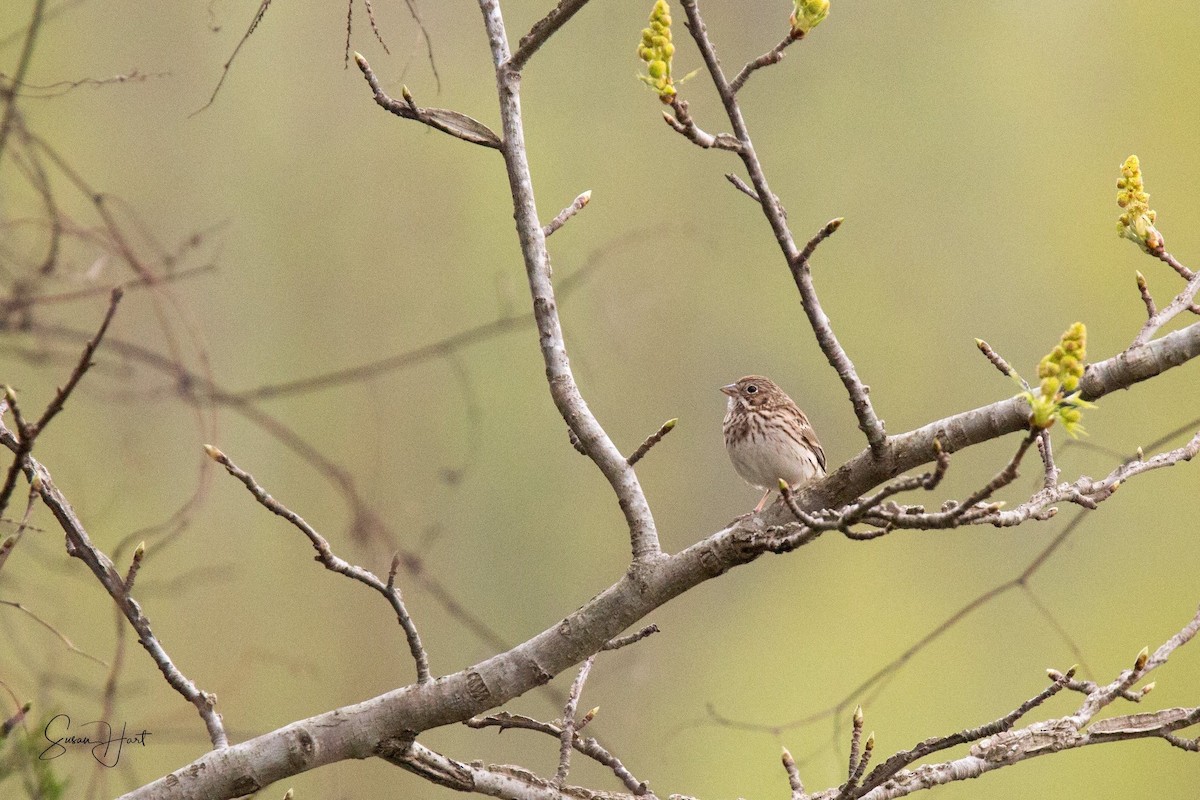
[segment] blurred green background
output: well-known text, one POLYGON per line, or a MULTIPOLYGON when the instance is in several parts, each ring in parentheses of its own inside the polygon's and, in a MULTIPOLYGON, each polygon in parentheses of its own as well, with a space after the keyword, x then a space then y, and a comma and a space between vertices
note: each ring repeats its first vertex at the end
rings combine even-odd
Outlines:
MULTIPOLYGON (((1026 375, 1072 321, 1087 322, 1093 361, 1121 351, 1144 320, 1133 271, 1142 270, 1162 303, 1182 285, 1176 275, 1115 235, 1115 181, 1125 156, 1138 153, 1169 249, 1194 268, 1200 261, 1199 15, 1183 3, 909 4, 835 1, 830 18, 780 64, 755 75, 740 96, 756 148, 802 242, 832 216, 847 220, 813 262, 824 305, 892 433, 1011 395, 1015 389, 977 354, 972 338, 985 338, 1026 375)), ((167 375, 110 346, 36 450, 105 551, 151 542, 136 593, 176 665, 218 699, 232 737, 239 740, 412 681, 411 662, 393 615, 374 593, 314 565, 309 543, 204 460, 200 445, 211 440, 327 536, 338 553, 383 575, 397 547, 419 557, 422 573, 399 576, 437 674, 452 673, 497 651, 450 610, 440 590, 510 645, 549 627, 621 575, 629 548, 618 506, 597 470, 572 450, 547 390, 532 322, 453 353, 365 380, 257 403, 350 477, 363 505, 387 525, 366 529, 329 476, 230 407, 188 404, 167 375), (177 534, 161 527, 200 490, 177 534)), ((239 54, 216 101, 200 114, 258 3, 85 0, 52 5, 26 81, 37 86, 137 72, 150 77, 19 102, 26 121, 101 192, 137 251, 153 264, 200 232, 172 269, 216 268, 124 299, 111 336, 181 360, 231 393, 348 367, 436 342, 529 306, 501 157, 382 112, 356 69, 342 66, 347 8, 339 3, 276 3, 239 54)), ((1070 506, 1048 524, 899 535, 864 544, 829 536, 785 558, 768 557, 700 587, 649 617, 663 633, 597 661, 580 707, 602 706, 593 731, 662 796, 786 798, 779 745, 795 753, 810 791, 843 780, 849 714, 862 701, 881 754, 992 719, 1044 688, 1044 668, 1083 661, 1086 677, 1106 681, 1184 624, 1200 599, 1195 465, 1141 476, 1086 520, 1025 587, 1000 596, 908 661, 880 688, 853 690, 966 602, 1020 573, 1077 512, 1070 506), (842 702, 837 716, 788 726, 842 702)), ((683 549, 752 507, 757 495, 734 475, 721 445, 722 385, 748 372, 770 374, 810 413, 833 465, 864 447, 842 387, 813 342, 789 274, 758 208, 725 182, 736 156, 696 148, 662 124, 659 101, 636 79, 635 43, 652 4, 594 1, 532 60, 523 81, 526 134, 543 219, 591 188, 592 204, 550 240, 556 280, 591 270, 560 307, 575 374, 593 410, 626 452, 671 416, 680 426, 638 466, 667 550, 683 549)), ((353 40, 395 96, 404 82, 421 105, 452 108, 499 127, 487 44, 475 4, 422 2, 441 88, 402 2, 374 3, 389 57, 356 2, 353 40)), ((1057 754, 936 791, 943 798, 1188 796, 1200 782, 1198 760, 1155 740, 1057 754)), ((113 714, 153 736, 108 772, 77 751, 53 763, 73 781, 67 796, 114 795, 185 764, 208 749, 201 723, 128 636, 113 714)), ((54 520, 42 509, 0 576, 0 599, 23 602, 86 651, 112 663, 115 638, 111 603, 79 562, 66 558, 54 520)), ((1200 416, 1195 364, 1104 400, 1086 418, 1088 448, 1055 437, 1064 479, 1105 474, 1125 455, 1200 416)), ((32 699, 34 720, 65 710, 77 721, 96 719, 107 673, 12 608, 0 608, 0 676, 11 704, 32 699)), ((47 403, 80 349, 71 338, 7 331, 0 343, 0 380, 18 387, 27 410, 47 403)), ((790 3, 710 0, 701 6, 728 71, 782 38, 790 3)), ((286 781, 302 797, 449 796, 400 770, 371 761, 340 764, 286 781)), ((494 734, 453 727, 420 737, 454 759, 513 763, 553 775, 558 744, 531 733, 494 734)), ((43 293, 107 285, 134 277, 99 246, 75 239, 43 293)), ((960 454, 933 504, 976 488, 1010 457, 1014 438, 960 454)), ((1200 646, 1189 646, 1160 671, 1149 708, 1197 704, 1200 646)), ((9 225, 2 274, 8 291, 39 257, 44 227, 9 225)), ((93 331, 104 310, 104 296, 34 308, 35 322, 93 331)), ((6 220, 44 215, 9 150, 0 178, 6 220)), ((0 5, 0 69, 12 75, 32 2, 0 5)), ((681 88, 701 128, 727 130, 702 74, 681 88)), ((88 200, 56 173, 55 196, 82 232, 100 224, 88 200)), ((549 0, 503 3, 513 41, 550 7, 549 0)), ((545 693, 533 692, 508 707, 546 720, 560 713, 545 693)), ((593 788, 622 788, 579 756, 571 779, 593 788)), ((680 23, 676 75, 702 65, 680 23)), ((1005 498, 1016 503, 1040 481, 1035 461, 1005 498)), ((1067 714, 1079 697, 1058 697, 1036 714, 1067 714)))

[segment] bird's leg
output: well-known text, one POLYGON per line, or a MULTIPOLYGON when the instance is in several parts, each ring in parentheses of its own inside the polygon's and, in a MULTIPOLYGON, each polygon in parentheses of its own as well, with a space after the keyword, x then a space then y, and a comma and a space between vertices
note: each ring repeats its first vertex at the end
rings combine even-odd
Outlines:
POLYGON ((767 499, 770 495, 772 490, 768 489, 764 494, 757 505, 752 513, 757 514, 761 512, 766 503, 767 499))

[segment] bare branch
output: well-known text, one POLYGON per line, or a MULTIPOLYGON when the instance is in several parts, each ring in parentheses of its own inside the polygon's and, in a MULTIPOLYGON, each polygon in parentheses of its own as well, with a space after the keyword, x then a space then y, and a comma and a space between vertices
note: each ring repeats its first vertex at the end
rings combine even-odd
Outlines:
POLYGON ((591 190, 587 190, 576 197, 572 203, 566 207, 549 223, 543 227, 543 234, 547 238, 559 229, 571 218, 589 204, 591 196, 591 190))
POLYGON ((654 446, 666 436, 674 428, 678 421, 678 418, 672 418, 664 423, 656 432, 649 437, 639 446, 635 452, 628 457, 627 462, 631 467, 642 459, 650 450, 654 446))
POLYGON ((786 48, 803 37, 803 32, 789 30, 788 35, 776 46, 756 59, 746 64, 730 83, 730 88, 733 93, 737 93, 753 73, 757 70, 777 63, 784 58, 786 48))
MULTIPOLYGON (((1168 305, 1156 312, 1150 313, 1148 319, 1130 346, 1129 351, 1146 344, 1162 326, 1184 311, 1189 311, 1193 304, 1193 300, 1200 289, 1200 274, 1192 273, 1186 286, 1168 305)), ((1147 292, 1144 279, 1139 279, 1139 285, 1144 301, 1148 301, 1147 306, 1149 312, 1155 306, 1147 292)))
POLYGON ((735 94, 725 77, 715 50, 709 39, 695 0, 682 0, 689 30, 699 49, 731 124, 733 134, 740 146, 738 153, 746 167, 761 206, 800 291, 802 304, 822 351, 843 382, 871 451, 876 458, 882 457, 887 436, 883 422, 878 418, 868 397, 868 388, 859 378, 852 362, 837 339, 821 306, 812 282, 808 261, 812 249, 837 228, 826 226, 809 244, 806 255, 802 255, 787 224, 785 212, 777 197, 771 192, 747 129, 735 94))
MULTIPOLYGON (((216 696, 199 689, 179 671, 153 633, 148 619, 137 602, 125 591, 124 578, 118 574, 111 560, 95 546, 67 500, 54 483, 48 470, 31 456, 26 456, 24 470, 33 485, 35 481, 42 500, 54 515, 66 534, 68 554, 83 561, 97 578, 137 633, 139 642, 147 651, 171 686, 196 707, 205 724, 214 748, 225 748, 229 743, 219 715, 215 709, 216 696)), ((0 421, 0 443, 14 452, 19 446, 12 432, 0 421)))
POLYGON ((360 582, 380 593, 388 602, 397 616, 398 621, 405 633, 410 651, 416 666, 418 685, 432 682, 427 656, 414 623, 405 606, 399 590, 394 586, 394 573, 384 582, 368 570, 351 564, 334 554, 328 542, 299 515, 276 500, 261 487, 251 475, 236 465, 221 451, 210 445, 206 445, 205 450, 212 459, 220 464, 234 477, 243 483, 258 502, 273 513, 288 521, 308 538, 317 552, 317 560, 328 569, 360 582))
POLYGON ((1164 249, 1160 249, 1151 253, 1155 257, 1167 264, 1181 276, 1185 280, 1190 282, 1195 276, 1194 272, 1182 264, 1173 256, 1164 249))
POLYGON ((1136 280, 1140 295, 1147 309, 1147 314, 1148 318, 1153 319, 1157 313, 1157 307, 1149 291, 1147 282, 1144 275, 1140 271, 1136 271, 1136 280))
POLYGON ((726 173, 725 176, 730 183, 737 189, 756 202, 759 202, 759 198, 755 190, 751 187, 740 177, 733 173, 726 173))
POLYGON ((805 790, 795 760, 785 746, 782 750, 781 760, 788 777, 792 800, 802 800, 805 795, 805 790))
POLYGON ((10 607, 27 615, 38 624, 49 631, 69 650, 105 668, 109 666, 107 662, 83 650, 74 644, 72 640, 50 623, 21 603, 0 599, 0 605, 10 607))
POLYGON ((63 408, 67 400, 83 376, 93 364, 92 359, 112 320, 118 305, 123 296, 123 290, 118 287, 111 290, 109 306, 97 332, 86 344, 80 359, 65 385, 57 390, 55 396, 36 423, 32 425, 31 435, 36 437, 63 408))
POLYGON ((34 438, 31 434, 29 425, 25 420, 12 387, 4 386, 4 399, 0 405, 0 412, 6 410, 12 413, 18 441, 16 446, 13 450, 14 458, 8 470, 3 484, 0 488, 0 515, 6 509, 14 491, 18 477, 26 467, 26 459, 33 447, 34 438))
MULTIPOLYGON (((642 797, 654 800, 655 796, 649 789, 647 784, 633 776, 618 758, 614 756, 593 738, 581 739, 577 734, 572 741, 574 749, 612 770, 615 775, 635 797, 642 797)), ((482 718, 465 720, 464 725, 474 729, 483 729, 496 726, 501 732, 508 729, 522 729, 543 733, 558 739, 562 735, 562 728, 556 725, 539 721, 528 717, 502 712, 482 718)))
MULTIPOLYGON (((559 319, 545 237, 539 221, 529 167, 519 102, 520 76, 512 62, 503 19, 497 0, 479 0, 496 72, 503 133, 502 153, 505 159, 517 230, 527 274, 551 396, 560 414, 589 456, 605 476, 617 497, 628 526, 634 562, 643 564, 655 561, 663 556, 652 514, 636 474, 587 406, 572 373, 559 319)), ((573 13, 583 4, 564 2, 561 13, 573 13)), ((551 32, 562 23, 549 23, 551 32)))
POLYGON ((602 646, 601 650, 604 651, 616 650, 634 644, 651 635, 658 633, 659 629, 657 625, 651 624, 632 634, 612 639, 607 642, 602 646))
POLYGON ((740 151, 741 146, 736 137, 726 133, 711 134, 699 128, 690 115, 687 102, 675 96, 671 98, 671 105, 674 115, 663 110, 663 117, 665 122, 676 131, 700 147, 706 149, 716 148, 736 152, 740 151))
POLYGON ((357 52, 353 55, 356 63, 372 89, 375 101, 378 105, 391 113, 404 118, 414 120, 467 142, 499 150, 502 145, 500 138, 487 126, 473 118, 455 111, 437 108, 424 108, 417 106, 407 87, 402 87, 403 100, 398 101, 390 97, 382 88, 379 80, 364 56, 357 52))
POLYGON ((3 93, 8 95, 3 116, 0 120, 0 157, 3 157, 10 134, 17 116, 16 91, 24 80, 31 63, 35 45, 43 24, 46 7, 46 0, 35 0, 31 20, 25 30, 25 37, 20 55, 10 83, 11 89, 3 93))
POLYGON ((1051 685, 1010 712, 987 724, 946 736, 929 739, 909 750, 898 752, 875 768, 862 784, 862 789, 868 791, 884 783, 902 769, 922 758, 932 754, 958 745, 972 742, 1010 730, 1020 718, 1064 689, 1074 673, 1073 669, 1058 677, 1051 685))
POLYGON ((223 64, 222 73, 207 102, 189 116, 193 117, 210 107, 214 102, 229 74, 232 64, 267 12, 272 0, 261 0, 258 8, 250 24, 239 40, 228 60, 223 64))
MULTIPOLYGON (((986 341, 976 338, 975 343, 981 352, 1005 377, 1010 377, 1014 375, 1014 371, 1004 358, 989 345, 986 341)), ((1025 383, 1026 390, 1030 387, 1025 383)))
POLYGON ((595 654, 584 661, 571 687, 566 704, 563 711, 559 759, 555 780, 557 786, 564 788, 569 771, 571 753, 575 736, 576 724, 575 716, 583 688, 595 660, 595 654))
POLYGON ((530 31, 519 40, 517 52, 507 61, 507 67, 519 72, 538 49, 579 11, 587 4, 588 0, 559 0, 555 7, 543 18, 533 25, 530 31))

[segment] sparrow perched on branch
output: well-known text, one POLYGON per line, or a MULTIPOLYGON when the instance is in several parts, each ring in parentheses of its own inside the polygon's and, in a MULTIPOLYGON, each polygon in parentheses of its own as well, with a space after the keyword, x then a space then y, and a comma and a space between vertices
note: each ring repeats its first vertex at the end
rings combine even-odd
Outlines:
POLYGON ((729 399, 723 426, 724 438, 728 453, 735 469, 745 481, 765 492, 753 513, 760 513, 772 490, 778 488, 780 478, 794 489, 825 476, 826 461, 824 451, 806 415, 786 393, 767 377, 750 375, 720 389, 729 399))

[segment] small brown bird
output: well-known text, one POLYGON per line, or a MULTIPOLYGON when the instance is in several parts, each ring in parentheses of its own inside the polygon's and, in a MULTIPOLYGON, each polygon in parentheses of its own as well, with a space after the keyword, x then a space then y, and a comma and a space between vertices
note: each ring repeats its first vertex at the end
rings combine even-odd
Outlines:
POLYGON ((744 480, 765 492, 753 513, 760 512, 772 490, 778 488, 780 478, 786 481, 791 488, 797 488, 811 481, 825 476, 826 459, 823 449, 806 415, 784 391, 768 378, 752 375, 720 388, 729 397, 727 412, 722 426, 728 453, 735 469, 744 480))

